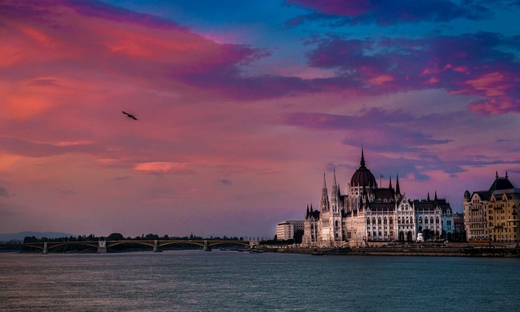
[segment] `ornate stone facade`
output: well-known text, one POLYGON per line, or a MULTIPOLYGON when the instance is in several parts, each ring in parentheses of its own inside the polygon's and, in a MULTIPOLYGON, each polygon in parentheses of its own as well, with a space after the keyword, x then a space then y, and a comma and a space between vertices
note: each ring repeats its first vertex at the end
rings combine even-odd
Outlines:
POLYGON ((445 199, 438 199, 436 193, 433 201, 429 200, 415 201, 410 201, 400 189, 398 175, 394 189, 391 179, 387 188, 378 187, 376 180, 370 170, 366 167, 363 149, 361 155, 360 167, 353 175, 348 186, 348 195, 342 195, 334 173, 330 201, 325 176, 322 188, 320 206, 319 210, 314 210, 312 206, 307 206, 302 246, 331 246, 336 247, 365 245, 371 242, 412 241, 416 239, 418 232, 424 229, 429 229, 437 234, 453 232, 454 226, 451 208, 445 199))
POLYGON ((490 240, 494 242, 505 242, 518 243, 520 240, 520 189, 514 187, 510 181, 506 172, 505 177, 499 177, 497 172, 493 183, 488 191, 477 191, 472 194, 467 190, 464 194, 464 224, 468 241, 490 240))

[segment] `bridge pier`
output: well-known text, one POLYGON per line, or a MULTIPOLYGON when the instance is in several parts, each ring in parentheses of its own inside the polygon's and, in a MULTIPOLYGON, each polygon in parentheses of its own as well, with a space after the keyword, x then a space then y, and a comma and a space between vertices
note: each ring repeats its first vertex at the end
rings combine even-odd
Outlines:
POLYGON ((107 251, 106 240, 101 240, 101 238, 98 242, 98 254, 103 253, 107 253, 107 251))
POLYGON ((47 242, 44 242, 44 246, 42 252, 42 254, 48 254, 48 251, 47 242))
POLYGON ((158 244, 158 241, 156 240, 154 240, 154 243, 153 252, 161 252, 163 251, 159 248, 158 244))
POLYGON ((210 246, 208 245, 208 241, 206 240, 204 240, 204 245, 203 250, 206 251, 210 251, 212 250, 210 246))

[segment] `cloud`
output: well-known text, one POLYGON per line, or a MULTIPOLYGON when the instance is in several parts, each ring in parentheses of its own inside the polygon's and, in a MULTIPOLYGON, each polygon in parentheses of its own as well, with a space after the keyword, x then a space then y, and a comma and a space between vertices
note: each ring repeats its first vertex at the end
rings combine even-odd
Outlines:
POLYGON ((467 108, 478 114, 502 114, 510 112, 520 112, 520 89, 515 87, 520 81, 520 65, 517 61, 517 55, 520 51, 520 41, 515 37, 507 37, 491 33, 478 33, 455 36, 444 36, 418 39, 390 38, 344 39, 334 36, 316 41, 316 48, 308 54, 310 65, 319 68, 334 69, 340 72, 335 78, 336 82, 347 87, 355 82, 362 87, 356 89, 359 94, 384 94, 402 91, 432 89, 445 89, 453 95, 462 94, 477 98, 467 108))
POLYGON ((5 197, 10 197, 11 195, 6 188, 2 187, 0 187, 0 196, 5 197))
POLYGON ((414 130, 408 124, 418 119, 402 111, 388 112, 381 109, 372 109, 359 116, 351 115, 339 115, 319 113, 308 113, 298 112, 287 115, 286 124, 305 128, 321 130, 339 130, 353 133, 343 140, 344 144, 357 147, 364 145, 370 148, 376 148, 381 151, 394 151, 398 150, 402 152, 408 151, 419 152, 426 146, 444 144, 451 142, 451 139, 434 139, 433 135, 414 130))
POLYGON ((347 1, 325 0, 286 0, 287 3, 296 5, 309 9, 315 12, 305 15, 301 15, 285 22, 287 26, 295 26, 307 21, 329 21, 332 26, 348 25, 369 24, 374 23, 380 26, 388 26, 403 23, 436 22, 447 22, 456 19, 465 19, 474 20, 487 18, 492 16, 492 9, 477 3, 457 3, 445 0, 429 1, 399 0, 390 1, 380 0, 367 0, 347 1))
POLYGON ((224 185, 232 185, 232 182, 229 180, 223 179, 219 179, 218 182, 224 185))
POLYGON ((67 189, 63 190, 60 192, 64 195, 75 195, 76 193, 76 192, 70 189, 67 189))
POLYGON ((189 169, 187 164, 182 163, 166 162, 149 162, 137 164, 134 168, 137 172, 157 174, 172 174, 176 175, 191 174, 195 174, 195 171, 189 169))

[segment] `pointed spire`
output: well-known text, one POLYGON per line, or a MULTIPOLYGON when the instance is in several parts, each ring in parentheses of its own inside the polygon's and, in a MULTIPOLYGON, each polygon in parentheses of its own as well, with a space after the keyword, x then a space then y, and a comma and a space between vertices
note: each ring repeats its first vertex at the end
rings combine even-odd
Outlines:
POLYGON ((337 184, 336 180, 335 169, 334 172, 334 181, 333 188, 337 188, 337 184))
POLYGON ((400 189, 399 184, 398 175, 397 173, 396 182, 396 193, 400 195, 400 189))
POLYGON ((437 198, 437 194, 435 189, 434 201, 435 201, 439 200, 437 198))
POLYGON ((498 171, 496 171, 496 179, 498 179, 498 171))
POLYGON ((508 175, 507 170, 505 175, 506 181, 508 179, 508 175))
POLYGON ((324 174, 324 178, 323 189, 326 189, 327 188, 326 183, 325 172, 324 174))
POLYGON ((389 181, 389 189, 390 189, 394 188, 392 186, 392 181, 391 176, 390 174, 389 181))
POLYGON ((360 163, 361 167, 365 167, 365 163, 364 156, 363 146, 362 145, 362 150, 361 159, 360 163))
POLYGON ((427 199, 428 203, 430 200, 429 190, 428 192, 427 199))

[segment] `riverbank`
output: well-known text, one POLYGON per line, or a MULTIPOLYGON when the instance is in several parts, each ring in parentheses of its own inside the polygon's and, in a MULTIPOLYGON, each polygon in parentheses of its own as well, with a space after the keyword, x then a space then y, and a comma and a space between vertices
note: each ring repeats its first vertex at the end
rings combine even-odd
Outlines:
POLYGON ((354 248, 319 248, 315 249, 311 248, 280 248, 276 252, 285 253, 290 253, 311 254, 316 251, 321 251, 323 255, 334 256, 344 255, 351 256, 361 255, 364 256, 430 256, 453 257, 497 257, 520 258, 520 248, 488 247, 419 247, 390 247, 380 248, 376 247, 354 248))

